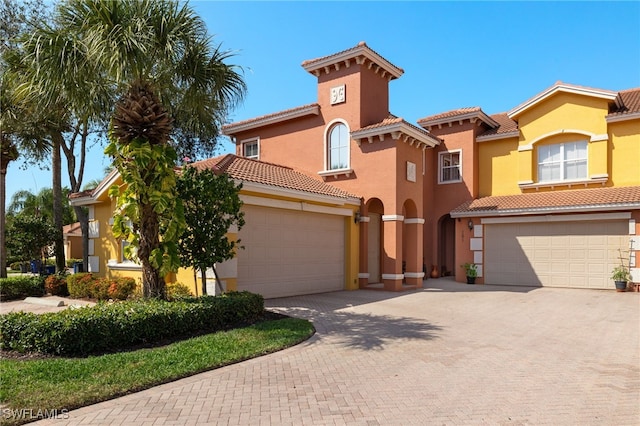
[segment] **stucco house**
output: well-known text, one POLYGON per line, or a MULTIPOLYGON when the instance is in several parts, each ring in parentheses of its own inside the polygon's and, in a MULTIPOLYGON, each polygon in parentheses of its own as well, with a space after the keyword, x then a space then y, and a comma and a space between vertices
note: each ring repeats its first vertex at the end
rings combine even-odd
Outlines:
POLYGON ((480 107, 457 109, 409 123, 389 111, 389 83, 404 72, 362 42, 351 49, 301 63, 304 70, 316 77, 318 102, 227 125, 223 131, 235 141, 237 155, 300 168, 341 189, 361 197, 360 224, 359 287, 395 290, 422 286, 423 275, 455 275, 457 281, 465 281, 461 263, 472 262, 478 264, 480 283, 601 288, 613 288, 608 274, 619 261, 620 251, 631 264, 635 280, 640 280, 638 265, 640 202, 640 88, 617 92, 558 83, 505 113, 487 115, 480 107))
MULTIPOLYGON (((240 232, 230 231, 245 247, 234 260, 218 266, 228 289, 247 289, 271 297, 345 289, 368 288, 394 291, 421 288, 424 279, 452 274, 457 281, 465 282, 463 262, 477 263, 480 283, 613 289, 609 275, 621 256, 630 264, 635 282, 640 279, 640 88, 615 92, 559 82, 505 113, 487 114, 480 107, 456 109, 410 123, 389 111, 390 83, 405 72, 362 42, 350 49, 301 63, 304 70, 316 78, 317 102, 226 125, 222 130, 235 143, 236 153, 195 163, 226 172, 245 185, 242 191, 247 224, 240 232)), ((90 266, 101 273, 118 274, 138 266, 122 260, 120 243, 113 239, 108 226, 113 208, 106 191, 119 177, 113 173, 90 194, 76 194, 73 203, 90 205, 94 233, 90 266)), ((187 283, 193 273, 184 270, 172 278, 187 283)))

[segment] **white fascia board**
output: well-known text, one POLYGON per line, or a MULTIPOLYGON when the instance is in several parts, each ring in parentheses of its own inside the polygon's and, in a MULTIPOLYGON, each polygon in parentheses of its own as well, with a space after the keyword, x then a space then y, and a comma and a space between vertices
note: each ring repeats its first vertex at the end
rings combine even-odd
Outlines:
POLYGON ((503 134, 496 134, 484 136, 478 136, 476 139, 477 142, 480 142, 496 140, 511 138, 520 136, 520 134, 519 129, 515 131, 502 133, 503 134))
POLYGON ((120 176, 120 175, 117 169, 113 169, 99 184, 92 192, 92 194, 88 196, 73 199, 69 199, 69 203, 73 206, 80 206, 96 204, 101 202, 97 199, 113 185, 120 176))
POLYGON ((309 212, 336 215, 346 217, 351 217, 353 214, 353 210, 349 208, 334 207, 311 204, 301 201, 292 201, 241 194, 240 198, 243 203, 247 205, 266 207, 289 210, 309 212))
POLYGON ((557 84, 510 110, 507 114, 509 118, 513 118, 538 103, 544 100, 558 92, 570 93, 605 99, 611 101, 616 101, 618 95, 617 92, 606 90, 582 87, 564 84, 557 84))
POLYGON ((306 107, 292 110, 293 111, 272 114, 246 123, 230 124, 223 128, 222 135, 231 136, 237 133, 269 125, 275 124, 293 119, 310 115, 319 115, 320 111, 319 105, 315 104, 306 107))
POLYGON ((636 112, 638 113, 623 114, 617 115, 606 116, 606 121, 607 123, 611 123, 625 121, 629 120, 640 119, 640 112, 636 112))
POLYGON ((511 223, 536 223, 559 222, 591 221, 614 220, 627 220, 631 217, 631 213, 624 212, 622 213, 583 214, 561 215, 528 216, 524 217, 487 218, 481 219, 481 224, 483 225, 511 223))
POLYGON ((271 185, 262 184, 234 179, 236 183, 242 183, 243 187, 242 190, 256 192, 267 195, 271 195, 281 197, 294 198, 302 200, 337 205, 355 205, 360 206, 361 203, 359 198, 345 198, 321 194, 317 194, 296 190, 285 188, 276 187, 271 185))
POLYGON ((496 211, 494 210, 482 210, 467 212, 451 212, 451 218, 476 217, 491 217, 514 216, 557 214, 574 212, 577 213, 600 212, 627 210, 640 210, 640 203, 625 203, 623 204, 597 205, 577 206, 555 207, 528 209, 512 209, 496 211))

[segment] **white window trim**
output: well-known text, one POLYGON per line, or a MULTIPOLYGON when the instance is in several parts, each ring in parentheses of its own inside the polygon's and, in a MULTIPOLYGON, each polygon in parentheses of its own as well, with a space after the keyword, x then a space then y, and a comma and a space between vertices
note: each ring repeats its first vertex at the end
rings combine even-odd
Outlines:
POLYGON ((319 175, 324 177, 328 176, 332 176, 336 177, 342 174, 349 176, 353 171, 350 167, 351 163, 350 153, 351 149, 351 132, 348 123, 344 120, 339 118, 330 121, 325 127, 323 137, 323 142, 324 170, 318 172, 319 175), (329 131, 337 124, 342 124, 346 126, 347 133, 349 137, 347 153, 347 167, 340 169, 329 169, 329 140, 328 142, 329 131))
POLYGON ((438 153, 438 184, 448 184, 459 183, 463 181, 463 172, 462 174, 463 166, 463 158, 461 148, 456 150, 444 151, 438 153), (460 171, 459 174, 459 179, 455 180, 451 180, 443 181, 442 178, 442 168, 443 166, 442 161, 443 155, 448 154, 454 154, 459 153, 459 164, 458 166, 460 171))
POLYGON ((576 140, 574 141, 570 141, 552 144, 537 146, 536 153, 536 165, 537 163, 536 174, 537 183, 544 186, 570 184, 582 184, 586 182, 590 182, 588 174, 589 166, 589 140, 576 140), (568 179, 565 177, 558 180, 554 180, 540 181, 540 148, 550 146, 560 146, 562 159, 556 163, 561 163, 561 176, 565 176, 565 166, 568 161, 564 159, 565 145, 580 142, 585 143, 586 149, 586 176, 572 179, 568 179))
POLYGON ((241 141, 242 156, 246 158, 258 160, 260 159, 260 138, 258 137, 248 139, 244 140, 241 141), (246 146, 255 142, 257 146, 257 154, 254 156, 247 156, 246 153, 246 146))

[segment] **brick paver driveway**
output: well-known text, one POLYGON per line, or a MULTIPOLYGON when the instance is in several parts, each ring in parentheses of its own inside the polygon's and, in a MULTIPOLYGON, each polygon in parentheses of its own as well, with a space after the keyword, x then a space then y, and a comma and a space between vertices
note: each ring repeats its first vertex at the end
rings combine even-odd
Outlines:
MULTIPOLYGON (((460 424, 639 425, 640 421, 640 294, 608 291, 471 286, 441 279, 426 281, 424 290, 401 294, 370 291, 341 292, 271 300, 266 304, 276 310, 313 320, 318 333, 307 342, 281 352, 184 379, 121 398, 70 412, 68 424, 260 424, 287 425, 308 424, 419 425, 460 424)), ((63 420, 41 421, 64 425, 63 420)))

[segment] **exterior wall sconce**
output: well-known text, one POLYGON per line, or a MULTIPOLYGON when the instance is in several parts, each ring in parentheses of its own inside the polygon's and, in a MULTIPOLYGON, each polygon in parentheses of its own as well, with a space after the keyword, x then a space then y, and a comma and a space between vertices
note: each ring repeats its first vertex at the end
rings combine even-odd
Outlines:
POLYGON ((354 215, 354 223, 357 224, 360 222, 361 218, 360 212, 358 211, 356 211, 354 215))
POLYGON ((473 230, 474 226, 474 224, 472 220, 470 219, 469 218, 468 225, 469 230, 473 230))

